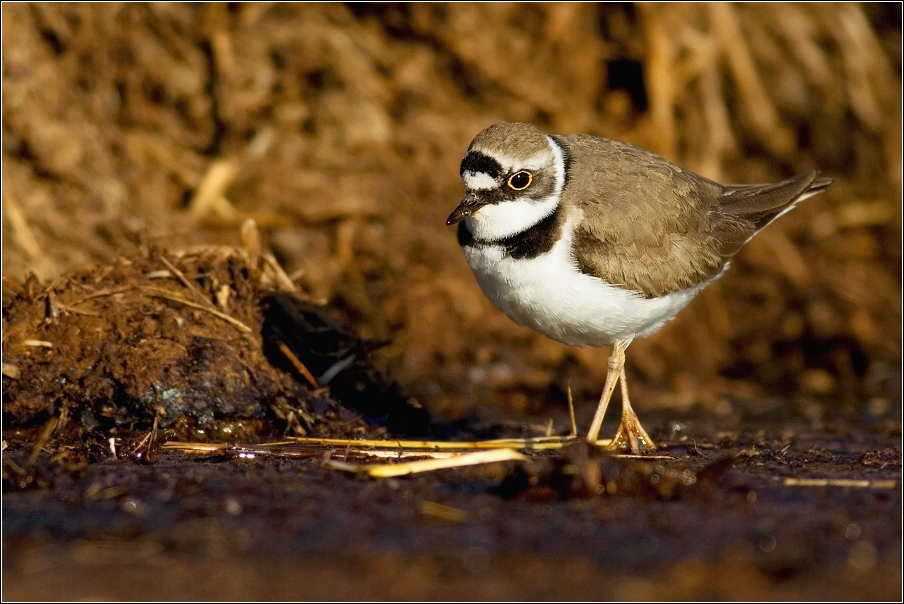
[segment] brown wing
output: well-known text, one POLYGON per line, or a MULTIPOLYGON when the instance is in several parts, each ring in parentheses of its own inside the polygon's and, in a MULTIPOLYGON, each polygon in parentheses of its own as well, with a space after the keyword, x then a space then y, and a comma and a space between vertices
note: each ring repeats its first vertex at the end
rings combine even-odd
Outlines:
POLYGON ((734 253, 760 229, 808 192, 819 192, 832 182, 827 179, 817 179, 817 173, 813 172, 771 185, 724 186, 677 167, 654 154, 621 142, 587 136, 558 137, 570 153, 569 177, 564 196, 583 211, 583 220, 574 233, 575 259, 583 272, 597 276, 610 283, 654 297, 696 286, 717 275, 734 253))
MULTIPOLYGON (((826 189, 835 180, 828 178, 819 178, 819 172, 811 171, 777 183, 761 185, 724 185, 719 208, 722 214, 741 218, 750 222, 755 226, 754 234, 769 224, 781 214, 799 201, 826 189)), ((723 241, 723 253, 733 255, 749 238, 740 241, 728 239, 723 241)))

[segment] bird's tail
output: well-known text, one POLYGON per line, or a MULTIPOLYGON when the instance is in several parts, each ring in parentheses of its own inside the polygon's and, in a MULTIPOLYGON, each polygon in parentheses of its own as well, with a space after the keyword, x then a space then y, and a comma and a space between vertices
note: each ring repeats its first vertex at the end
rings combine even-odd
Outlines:
POLYGON ((761 185, 725 185, 721 206, 722 212, 752 221, 758 231, 789 210, 800 201, 825 190, 834 180, 830 178, 820 178, 818 171, 811 171, 777 183, 761 185))

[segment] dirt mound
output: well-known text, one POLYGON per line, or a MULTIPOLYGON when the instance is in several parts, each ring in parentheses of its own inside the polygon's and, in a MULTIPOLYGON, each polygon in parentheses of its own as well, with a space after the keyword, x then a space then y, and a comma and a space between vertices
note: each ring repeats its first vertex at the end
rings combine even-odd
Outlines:
POLYGON ((366 343, 329 317, 325 310, 289 291, 274 289, 288 280, 270 256, 219 245, 176 254, 155 247, 110 265, 65 274, 46 287, 32 277, 23 282, 5 280, 3 311, 3 409, 5 429, 40 425, 55 417, 72 419, 81 430, 121 435, 157 426, 185 439, 255 441, 285 435, 361 434, 375 430, 338 401, 364 412, 372 421, 389 422, 399 432, 425 430, 427 414, 409 406, 398 389, 371 366, 366 343))

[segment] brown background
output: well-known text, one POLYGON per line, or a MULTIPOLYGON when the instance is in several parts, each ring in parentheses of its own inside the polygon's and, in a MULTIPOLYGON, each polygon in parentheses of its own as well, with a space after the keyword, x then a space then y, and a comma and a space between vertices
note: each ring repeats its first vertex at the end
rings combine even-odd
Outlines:
POLYGON ((516 419, 509 431, 553 417, 564 430, 564 390, 570 382, 584 427, 605 377, 605 351, 570 349, 514 325, 481 294, 444 220, 463 194, 457 167, 471 137, 498 119, 531 121, 550 132, 586 132, 628 140, 722 182, 766 182, 815 168, 837 180, 827 192, 805 202, 746 246, 726 274, 658 335, 632 345, 628 359, 634 401, 644 423, 673 458, 636 460, 601 456, 580 446, 563 455, 382 481, 362 481, 324 468, 320 456, 304 459, 199 459, 165 451, 154 465, 115 458, 103 441, 89 464, 55 436, 33 465, 27 462, 35 438, 4 432, 3 591, 4 599, 247 599, 752 600, 901 599, 901 5, 812 4, 666 5, 19 4, 3 4, 3 300, 29 270, 50 282, 68 270, 133 254, 142 238, 177 251, 210 242, 238 244, 238 225, 253 216, 267 244, 304 289, 367 336, 391 339, 378 361, 439 419, 516 419), (594 468, 606 475, 606 496, 567 486, 594 468), (669 493, 669 476, 688 474, 698 482, 669 493), (465 520, 437 516, 435 503, 465 520))
POLYGON ((18 279, 31 270, 48 281, 69 269, 131 253, 141 233, 173 250, 208 242, 237 243, 240 222, 254 216, 278 258, 313 297, 324 300, 366 336, 392 339, 380 362, 439 418, 456 419, 500 404, 505 412, 541 413, 563 403, 569 382, 578 401, 597 397, 605 373, 604 351, 570 349, 513 324, 480 293, 444 220, 463 194, 457 167, 471 137, 495 120, 530 121, 553 133, 584 132, 628 140, 722 182, 766 182, 815 168, 838 180, 827 192, 803 204, 748 244, 726 274, 661 333, 630 348, 629 369, 639 408, 695 409, 725 417, 740 407, 765 408, 785 399, 815 423, 829 414, 882 416, 899 406, 901 333, 901 5, 559 5, 321 5, 20 4, 3 6, 3 276, 18 279))

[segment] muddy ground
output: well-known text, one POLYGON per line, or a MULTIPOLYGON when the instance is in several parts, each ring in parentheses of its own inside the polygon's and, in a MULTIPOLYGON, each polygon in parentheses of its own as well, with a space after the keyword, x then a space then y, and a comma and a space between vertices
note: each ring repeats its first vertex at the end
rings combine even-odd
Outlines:
MULTIPOLYGON (((90 5, 3 4, 3 598, 13 599, 901 599, 901 5, 601 5, 550 4, 90 5), (625 139, 722 182, 766 182, 815 168, 837 180, 824 194, 805 202, 745 246, 726 274, 659 334, 633 344, 627 357, 633 402, 662 457, 617 458, 580 446, 561 452, 529 452, 529 460, 382 480, 354 477, 323 465, 346 453, 302 446, 276 454, 259 446, 293 437, 478 439, 568 432, 567 390, 574 394, 578 426, 586 429, 605 376, 605 351, 564 347, 512 324, 481 295, 444 220, 462 194, 457 165, 472 136, 499 119, 530 121, 551 132, 583 132, 625 139), (235 443, 222 453, 198 456, 165 447, 174 441, 235 443)), ((601 435, 615 432, 616 402, 601 435)))
MULTIPOLYGON (((897 600, 901 584, 901 466, 899 429, 843 423, 818 427, 772 414, 731 423, 758 428, 720 430, 720 425, 679 416, 692 439, 661 441, 673 459, 666 461, 604 460, 602 474, 621 488, 610 495, 583 492, 549 479, 553 471, 522 462, 387 480, 358 479, 320 467, 321 455, 305 460, 192 458, 164 451, 154 465, 142 465, 109 457, 70 472, 48 474, 50 485, 4 496, 4 598, 9 599, 470 599, 531 600, 588 599, 897 600), (834 487, 818 480, 808 486, 785 483, 809 478, 837 480, 834 487)), ((676 416, 655 415, 656 433, 676 416)))

